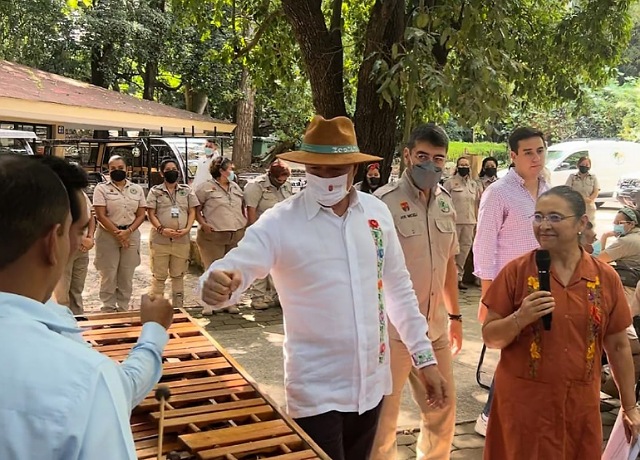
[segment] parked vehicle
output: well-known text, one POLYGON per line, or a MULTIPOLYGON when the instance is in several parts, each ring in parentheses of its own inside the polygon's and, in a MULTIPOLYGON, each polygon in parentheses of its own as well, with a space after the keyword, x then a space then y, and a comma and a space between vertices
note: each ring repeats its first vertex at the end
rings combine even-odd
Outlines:
POLYGON ((625 174, 620 177, 615 195, 618 201, 625 206, 640 208, 640 170, 631 173, 625 174))
POLYGON ((0 129, 0 154, 11 154, 34 155, 34 153, 29 142, 34 142, 37 138, 36 133, 29 131, 22 131, 16 130, 0 129))
POLYGON ((608 199, 613 198, 617 188, 618 181, 621 175, 640 164, 640 143, 612 140, 578 140, 556 144, 549 147, 547 153, 546 165, 551 174, 551 182, 553 186, 565 184, 570 174, 578 172, 577 162, 580 158, 586 156, 591 160, 591 172, 596 175, 601 188, 600 192, 596 200, 596 205, 600 206, 608 199))

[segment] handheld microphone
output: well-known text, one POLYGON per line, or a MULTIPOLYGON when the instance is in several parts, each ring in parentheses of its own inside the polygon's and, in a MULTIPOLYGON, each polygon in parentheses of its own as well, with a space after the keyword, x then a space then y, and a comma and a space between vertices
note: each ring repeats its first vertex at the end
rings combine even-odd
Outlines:
MULTIPOLYGON (((550 282, 550 268, 551 260, 549 251, 544 249, 536 250, 535 259, 538 270, 539 287, 541 291, 551 291, 550 282)), ((552 320, 552 312, 542 316, 543 326, 546 331, 551 330, 552 320)))

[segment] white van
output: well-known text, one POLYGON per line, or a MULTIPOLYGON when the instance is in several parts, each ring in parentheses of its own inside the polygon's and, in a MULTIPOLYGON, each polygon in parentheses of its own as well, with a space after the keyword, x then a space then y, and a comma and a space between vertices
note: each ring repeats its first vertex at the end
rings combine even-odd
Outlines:
POLYGON ((626 172, 637 169, 640 164, 640 143, 611 140, 577 140, 555 144, 548 147, 546 165, 551 174, 551 186, 565 185, 570 174, 578 172, 577 163, 581 157, 589 157, 592 165, 591 173, 597 176, 601 190, 596 202, 597 207, 601 205, 608 199, 613 199, 620 176, 626 172))
POLYGON ((38 138, 34 132, 5 129, 0 129, 0 154, 14 154, 33 155, 34 153, 29 143, 34 141, 38 138))

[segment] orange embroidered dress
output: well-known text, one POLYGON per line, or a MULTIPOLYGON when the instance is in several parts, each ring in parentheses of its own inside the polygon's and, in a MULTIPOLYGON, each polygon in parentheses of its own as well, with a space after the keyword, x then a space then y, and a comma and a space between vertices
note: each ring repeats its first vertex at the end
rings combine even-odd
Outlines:
MULTIPOLYGON (((528 325, 509 346, 503 349, 495 375, 495 392, 490 414, 484 454, 484 460, 600 460, 602 448, 602 433, 600 413, 600 380, 603 337, 623 331, 631 324, 631 316, 618 275, 610 266, 594 259, 583 250, 581 259, 569 283, 565 286, 551 273, 551 291, 556 302, 551 331, 544 331, 541 321, 528 325)), ((506 265, 493 282, 483 300, 489 309, 505 318, 520 307, 524 298, 539 288, 534 252, 530 252, 506 265)))

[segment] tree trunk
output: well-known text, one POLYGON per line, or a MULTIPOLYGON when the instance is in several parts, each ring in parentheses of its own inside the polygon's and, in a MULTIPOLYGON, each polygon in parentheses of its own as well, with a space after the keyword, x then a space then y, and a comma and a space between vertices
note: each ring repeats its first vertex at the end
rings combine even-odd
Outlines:
POLYGON ((359 146, 363 152, 383 157, 381 172, 383 182, 387 181, 389 176, 396 146, 395 137, 397 122, 398 103, 395 99, 391 106, 386 102, 381 102, 381 98, 377 92, 379 86, 371 76, 374 63, 378 58, 386 59, 391 66, 391 51, 393 44, 401 41, 405 31, 405 20, 404 16, 405 4, 404 0, 377 0, 371 11, 369 22, 367 27, 365 49, 363 54, 365 58, 359 70, 355 115, 354 120, 359 146))
POLYGON ((299 45, 305 64, 307 73, 310 80, 314 106, 318 114, 328 118, 347 115, 345 104, 343 74, 343 50, 341 36, 341 29, 337 27, 329 31, 326 25, 321 0, 281 0, 284 12, 292 26, 296 40, 299 45))
POLYGON ((195 89, 188 83, 184 85, 185 98, 185 102, 186 110, 196 113, 201 114, 205 112, 208 102, 208 96, 206 92, 195 89))
POLYGON ((113 50, 113 46, 109 44, 103 45, 105 46, 94 45, 91 50, 91 79, 90 83, 97 86, 108 89, 110 85, 109 79, 107 77, 107 64, 110 54, 113 50))
POLYGON ((143 92, 143 99, 147 100, 154 101, 155 90, 156 86, 156 82, 158 74, 158 63, 156 60, 152 60, 146 63, 143 79, 144 83, 143 92))
POLYGON ((240 87, 244 97, 238 102, 236 112, 236 128, 234 137, 233 154, 232 160, 235 166, 238 171, 243 171, 249 168, 251 164, 253 141, 253 130, 255 114, 255 93, 248 70, 245 67, 242 72, 240 87))

